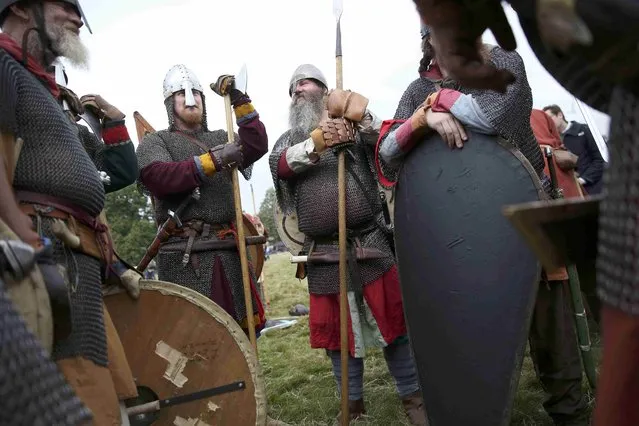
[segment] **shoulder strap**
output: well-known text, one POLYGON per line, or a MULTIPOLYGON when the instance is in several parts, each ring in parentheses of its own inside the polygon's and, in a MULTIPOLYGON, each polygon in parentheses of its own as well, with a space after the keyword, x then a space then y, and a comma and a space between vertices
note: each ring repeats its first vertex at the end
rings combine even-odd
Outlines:
POLYGON ((195 145, 201 149, 206 153, 210 150, 210 148, 196 138, 179 131, 177 132, 185 136, 191 143, 195 145))

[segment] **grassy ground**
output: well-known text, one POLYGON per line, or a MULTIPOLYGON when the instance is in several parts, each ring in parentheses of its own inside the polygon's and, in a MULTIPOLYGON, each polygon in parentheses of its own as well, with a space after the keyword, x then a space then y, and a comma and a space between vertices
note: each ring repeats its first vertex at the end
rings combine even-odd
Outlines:
MULTIPOLYGON (((304 426, 333 424, 339 409, 339 402, 330 363, 323 350, 311 350, 309 343, 308 317, 301 317, 298 323, 287 329, 273 331, 262 336, 258 341, 258 348, 266 385, 270 417, 294 425, 304 426)), ((395 392, 395 387, 380 350, 369 350, 365 362, 365 401, 369 417, 359 424, 387 426, 392 425, 406 425, 400 403, 395 392)), ((301 282, 294 277, 295 266, 290 263, 288 254, 276 254, 265 263, 265 281, 270 299, 269 318, 289 316, 288 309, 299 302, 308 307, 308 294, 305 280, 301 282)), ((522 371, 511 424, 513 426, 550 426, 553 424, 542 409, 544 394, 536 377, 530 358, 526 356, 522 371)), ((591 400, 590 393, 584 378, 584 388, 591 400)))

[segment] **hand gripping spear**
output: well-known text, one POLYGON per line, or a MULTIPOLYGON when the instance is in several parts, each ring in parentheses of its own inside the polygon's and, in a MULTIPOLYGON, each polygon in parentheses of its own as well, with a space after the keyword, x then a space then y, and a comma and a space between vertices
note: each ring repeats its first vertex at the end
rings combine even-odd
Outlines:
MULTIPOLYGON (((251 294, 250 279, 244 226, 243 225, 243 212, 241 202, 241 197, 239 183, 239 176, 237 166, 231 170, 233 188, 237 233, 237 244, 239 252, 243 282, 244 292, 249 338, 257 357, 256 332, 255 334, 253 306, 251 294)), ((228 143, 234 143, 234 133, 232 108, 229 88, 224 97, 227 129, 228 143)), ((245 64, 234 79, 235 88, 246 94, 246 68, 245 64)), ((210 85, 213 91, 217 93, 220 92, 215 89, 215 82, 210 85)))
MULTIPOLYGON (((339 295, 340 317, 340 342, 341 364, 341 426, 349 425, 348 386, 348 369, 349 353, 348 334, 347 330, 348 324, 347 274, 347 260, 346 197, 346 180, 345 153, 342 148, 338 153, 338 218, 339 252, 339 268, 340 288, 339 295)), ((333 11, 336 21, 336 89, 343 89, 342 49, 341 42, 341 17, 343 10, 343 0, 333 0, 333 11)))

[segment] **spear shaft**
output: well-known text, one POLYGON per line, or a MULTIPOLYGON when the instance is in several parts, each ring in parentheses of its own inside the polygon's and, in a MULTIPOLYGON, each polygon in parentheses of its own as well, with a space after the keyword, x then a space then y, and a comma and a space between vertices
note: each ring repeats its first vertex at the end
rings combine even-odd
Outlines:
MULTIPOLYGON (((340 344, 341 366, 341 426, 349 425, 348 388, 348 368, 349 354, 348 331, 348 309, 347 286, 347 242, 346 237, 347 233, 346 226, 346 179, 345 152, 342 148, 338 153, 338 208, 339 264, 340 289, 339 294, 340 318, 340 344)), ((342 0, 334 0, 333 8, 336 21, 336 89, 343 89, 343 79, 341 33, 341 17, 343 10, 342 0)))

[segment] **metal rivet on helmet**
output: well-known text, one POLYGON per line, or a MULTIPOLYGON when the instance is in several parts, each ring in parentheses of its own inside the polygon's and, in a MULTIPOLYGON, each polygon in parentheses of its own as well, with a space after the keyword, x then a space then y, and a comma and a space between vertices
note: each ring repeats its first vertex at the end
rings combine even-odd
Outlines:
MULTIPOLYGON (((88 31, 92 34, 91 28, 80 4, 79 0, 59 0, 72 5, 75 7, 77 13, 81 18, 88 31)), ((0 25, 8 12, 9 7, 24 0, 0 0, 0 25)))
POLYGON ((166 74, 163 85, 164 100, 178 92, 184 90, 186 99, 186 105, 189 106, 195 105, 193 90, 196 90, 203 94, 203 89, 195 73, 182 64, 178 64, 173 66, 166 74))
POLYGON ((317 81, 322 84, 326 88, 328 88, 328 84, 326 79, 322 72, 318 68, 311 64, 302 64, 295 70, 291 78, 289 85, 289 95, 291 96, 293 92, 295 85, 301 80, 308 79, 312 79, 317 81))

